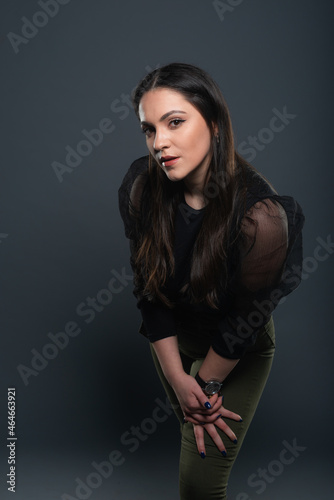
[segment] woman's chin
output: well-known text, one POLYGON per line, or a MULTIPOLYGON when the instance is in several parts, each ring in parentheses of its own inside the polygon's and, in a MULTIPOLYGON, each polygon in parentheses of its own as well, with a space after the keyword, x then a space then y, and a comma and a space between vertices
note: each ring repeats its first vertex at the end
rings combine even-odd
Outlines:
POLYGON ((166 175, 170 181, 175 182, 182 180, 185 177, 172 170, 164 173, 166 173, 166 175))

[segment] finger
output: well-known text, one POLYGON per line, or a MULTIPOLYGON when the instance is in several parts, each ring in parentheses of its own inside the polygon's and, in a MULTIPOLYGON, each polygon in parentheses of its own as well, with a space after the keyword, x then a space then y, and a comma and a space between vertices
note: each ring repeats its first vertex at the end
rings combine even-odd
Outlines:
POLYGON ((190 422, 193 424, 203 425, 206 423, 205 419, 203 415, 198 413, 189 413, 185 412, 184 417, 184 418, 186 422, 190 422))
POLYGON ((187 421, 198 424, 203 425, 211 423, 214 423, 217 419, 221 418, 222 414, 218 412, 215 412, 215 413, 211 415, 207 415, 200 413, 185 413, 185 417, 187 421))
POLYGON ((193 426, 195 438, 198 451, 201 457, 204 459, 206 455, 206 451, 204 441, 204 428, 198 425, 193 426))
POLYGON ((221 417, 215 421, 215 426, 217 427, 227 435, 227 436, 233 443, 237 444, 237 436, 221 417))
POLYGON ((237 421, 242 421, 242 417, 240 415, 226 409, 222 406, 220 409, 220 413, 221 412, 223 417, 226 418, 228 418, 237 421))
POLYGON ((204 394, 202 390, 200 390, 196 395, 201 405, 201 406, 206 410, 204 411, 211 410, 217 401, 218 397, 218 394, 208 397, 208 396, 204 394))
POLYGON ((220 452, 221 452, 224 457, 227 455, 226 449, 224 444, 214 425, 213 424, 209 424, 205 426, 205 429, 208 433, 220 452))
MULTIPOLYGON (((200 413, 206 416, 209 415, 214 415, 218 412, 222 413, 221 412, 222 406, 222 398, 216 394, 215 395, 209 398, 208 398, 211 405, 211 409, 207 409, 203 408, 203 409, 196 410, 197 413, 200 413)), ((209 420, 212 421, 214 420, 209 420)))
POLYGON ((200 408, 196 409, 197 413, 202 413, 206 415, 211 414, 217 411, 221 405, 221 401, 218 395, 219 394, 212 395, 214 396, 208 397, 203 393, 198 396, 198 400, 200 403, 200 408))
POLYGON ((223 400, 222 396, 221 398, 218 394, 216 394, 209 399, 209 400, 212 407, 212 413, 213 413, 219 410, 222 405, 223 400))

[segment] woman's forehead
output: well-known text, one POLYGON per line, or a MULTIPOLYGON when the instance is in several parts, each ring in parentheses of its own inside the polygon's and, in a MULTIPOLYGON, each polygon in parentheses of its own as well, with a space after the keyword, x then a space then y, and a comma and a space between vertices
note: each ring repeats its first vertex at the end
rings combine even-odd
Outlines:
POLYGON ((189 113, 197 110, 180 92, 166 88, 156 88, 158 89, 153 89, 145 93, 142 98, 139 105, 139 116, 141 121, 159 121, 163 115, 171 111, 189 113))

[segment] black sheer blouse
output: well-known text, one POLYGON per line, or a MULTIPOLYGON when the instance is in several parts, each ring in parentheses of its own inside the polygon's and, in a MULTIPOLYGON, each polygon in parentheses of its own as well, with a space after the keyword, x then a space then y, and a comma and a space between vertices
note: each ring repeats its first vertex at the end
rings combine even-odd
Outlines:
MULTIPOLYGON (((175 264, 175 273, 165 285, 167 295, 173 300, 175 306, 172 310, 161 303, 147 300, 138 286, 134 291, 143 319, 141 331, 151 342, 177 334, 178 325, 190 332, 195 332, 209 336, 212 347, 217 354, 230 359, 238 359, 246 352, 247 348, 255 342, 257 333, 269 320, 272 312, 282 298, 294 290, 301 282, 302 262, 302 230, 304 219, 301 207, 292 197, 277 195, 267 181, 253 169, 247 167, 246 178, 247 189, 245 211, 241 219, 241 237, 237 248, 231 251, 230 260, 234 270, 225 291, 221 294, 218 311, 204 304, 194 305, 180 289, 189 281, 192 249, 201 226, 205 209, 196 210, 188 206, 183 198, 176 213, 174 250, 175 264)), ((137 224, 131 206, 140 203, 140 188, 146 181, 148 174, 148 155, 133 162, 124 178, 119 191, 119 207, 124 224, 126 237, 130 239, 131 260, 133 263, 137 224)))

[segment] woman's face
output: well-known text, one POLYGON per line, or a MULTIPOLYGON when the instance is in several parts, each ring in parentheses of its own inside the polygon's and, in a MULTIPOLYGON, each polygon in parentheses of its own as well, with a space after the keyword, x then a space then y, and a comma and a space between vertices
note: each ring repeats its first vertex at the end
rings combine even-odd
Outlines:
POLYGON ((164 88, 158 88, 149 91, 143 95, 139 107, 139 114, 142 130, 146 135, 147 147, 171 181, 178 181, 183 179, 191 185, 198 187, 203 187, 205 178, 210 162, 212 154, 211 145, 211 132, 200 112, 178 92, 164 88))

